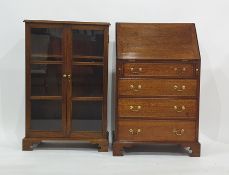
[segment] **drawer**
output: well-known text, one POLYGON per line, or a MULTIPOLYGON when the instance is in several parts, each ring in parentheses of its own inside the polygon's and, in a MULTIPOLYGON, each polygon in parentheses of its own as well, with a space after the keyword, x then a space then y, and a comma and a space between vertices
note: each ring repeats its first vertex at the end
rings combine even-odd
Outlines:
POLYGON ((145 76, 164 77, 168 76, 177 77, 190 77, 194 76, 194 65, 192 64, 176 64, 170 63, 172 64, 164 63, 128 63, 124 64, 124 76, 130 76, 134 77, 141 76, 145 76))
POLYGON ((119 117, 141 117, 162 118, 196 118, 197 114, 197 100, 191 99, 154 99, 124 98, 120 98, 118 101, 118 113, 119 117))
POLYGON ((174 79, 120 79, 118 83, 118 87, 119 95, 124 96, 145 96, 143 97, 152 96, 196 96, 197 94, 197 80, 193 79, 180 80, 174 79))
POLYGON ((196 123, 193 121, 181 121, 167 120, 163 121, 153 120, 121 120, 123 121, 119 121, 118 125, 119 129, 118 134, 118 139, 120 140, 137 141, 194 141, 196 137, 195 138, 196 134, 195 129, 196 123))

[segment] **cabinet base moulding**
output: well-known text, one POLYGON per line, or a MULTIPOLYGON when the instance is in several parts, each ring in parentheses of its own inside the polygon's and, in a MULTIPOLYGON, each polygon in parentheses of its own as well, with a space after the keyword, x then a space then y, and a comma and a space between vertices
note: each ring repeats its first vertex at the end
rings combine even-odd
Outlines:
MULTIPOLYGON (((25 137, 22 142, 22 150, 25 151, 32 151, 34 149, 35 145, 39 145, 42 141, 51 141, 49 140, 56 141, 62 140, 71 141, 80 141, 80 144, 82 141, 82 139, 66 138, 29 138, 25 137)), ((84 141, 89 143, 98 145, 98 151, 101 152, 108 152, 109 144, 108 139, 102 138, 100 139, 91 139, 83 140, 84 141)))
POLYGON ((137 145, 141 145, 149 144, 153 145, 158 144, 167 144, 172 145, 170 144, 178 145, 182 148, 188 153, 190 157, 200 157, 201 146, 199 142, 189 142, 177 143, 167 142, 169 143, 161 142, 147 142, 149 143, 143 142, 131 142, 115 141, 112 146, 113 150, 113 156, 123 156, 123 152, 125 148, 129 148, 137 145))
MULTIPOLYGON (((181 146, 181 148, 184 148, 186 150, 190 157, 200 157, 200 144, 199 142, 185 143, 169 143, 171 142, 167 143, 170 145, 172 144, 181 146)), ((140 142, 123 142, 115 141, 112 146, 113 150, 113 156, 123 156, 123 152, 125 148, 129 148, 135 146, 133 145, 137 145, 144 144, 145 146, 146 142, 138 143, 140 142)), ((153 142, 149 142, 151 143, 146 143, 149 144, 155 145, 157 143, 153 142)), ((165 142, 162 142, 158 144, 165 144, 165 142)))

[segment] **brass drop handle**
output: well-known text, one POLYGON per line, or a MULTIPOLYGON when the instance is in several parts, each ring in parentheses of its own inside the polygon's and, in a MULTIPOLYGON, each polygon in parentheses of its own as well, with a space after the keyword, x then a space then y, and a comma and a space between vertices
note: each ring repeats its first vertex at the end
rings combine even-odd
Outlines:
POLYGON ((173 134, 174 132, 177 136, 181 136, 183 134, 185 130, 183 129, 173 129, 173 134))
POLYGON ((181 88, 178 88, 178 85, 175 85, 173 86, 174 90, 175 90, 179 92, 181 92, 185 90, 186 88, 186 86, 184 85, 181 86, 181 88))
POLYGON ((186 71, 186 67, 179 68, 175 67, 174 70, 175 71, 180 74, 186 71))
POLYGON ((140 90, 142 87, 143 86, 139 85, 136 87, 134 85, 130 85, 130 89, 131 89, 136 92, 140 90))
POLYGON ((184 105, 181 106, 181 108, 178 108, 175 104, 174 109, 175 111, 179 113, 184 111, 186 109, 184 105))
POLYGON ((133 135, 138 135, 141 131, 141 129, 137 129, 135 132, 134 129, 129 129, 130 134, 133 135))
POLYGON ((67 74, 63 74, 63 78, 66 78, 67 76, 67 74))
POLYGON ((130 109, 131 111, 138 112, 140 110, 141 110, 142 107, 140 105, 136 106, 132 106, 131 104, 130 109))
POLYGON ((142 70, 142 68, 141 67, 137 69, 137 72, 135 68, 131 67, 131 69, 130 67, 131 73, 135 74, 139 74, 142 70))

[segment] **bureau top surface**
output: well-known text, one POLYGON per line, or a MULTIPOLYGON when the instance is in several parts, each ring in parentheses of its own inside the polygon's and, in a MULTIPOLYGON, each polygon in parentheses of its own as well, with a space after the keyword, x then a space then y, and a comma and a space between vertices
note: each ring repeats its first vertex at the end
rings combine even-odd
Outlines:
POLYGON ((191 23, 133 23, 117 23, 116 26, 117 58, 120 59, 136 59, 169 60, 196 60, 200 59, 200 57, 197 39, 196 33, 195 24, 191 23))
POLYGON ((94 25, 109 26, 110 24, 111 23, 101 22, 87 22, 71 21, 60 21, 44 20, 24 20, 25 23, 36 23, 51 24, 64 24, 79 25, 94 25))

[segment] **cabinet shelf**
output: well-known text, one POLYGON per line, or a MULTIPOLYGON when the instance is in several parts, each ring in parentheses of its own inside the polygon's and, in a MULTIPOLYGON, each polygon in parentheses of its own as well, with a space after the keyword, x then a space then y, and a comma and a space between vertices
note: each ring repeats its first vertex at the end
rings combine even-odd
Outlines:
POLYGON ((62 96, 31 96, 30 99, 33 100, 62 100, 62 96))
POLYGON ((32 54, 31 57, 45 58, 60 58, 64 57, 61 55, 57 55, 49 54, 51 55, 47 54, 32 54))
POLYGON ((100 65, 104 63, 103 62, 104 57, 100 56, 88 56, 74 55, 73 58, 73 62, 85 63, 85 64, 89 63, 89 64, 93 63, 92 64, 96 63, 100 63, 100 65))
POLYGON ((72 97, 72 100, 77 101, 103 101, 103 97, 102 96, 100 97, 72 97))
POLYGON ((57 54, 47 54, 43 53, 45 54, 31 54, 31 61, 62 61, 63 59, 63 55, 57 54))
POLYGON ((32 61, 29 63, 34 64, 62 64, 65 62, 63 61, 32 61))
POLYGON ((105 63, 97 62, 73 62, 73 65, 79 65, 84 66, 82 65, 88 66, 86 65, 93 66, 103 66, 104 64, 105 63))
POLYGON ((105 58, 102 56, 91 56, 77 55, 73 55, 74 60, 75 58, 80 59, 90 59, 101 60, 105 58))

